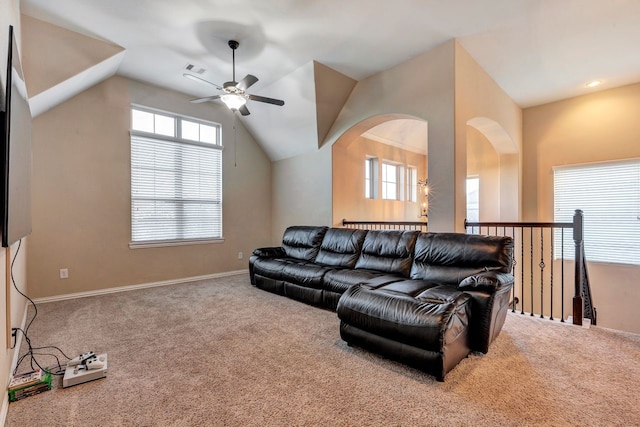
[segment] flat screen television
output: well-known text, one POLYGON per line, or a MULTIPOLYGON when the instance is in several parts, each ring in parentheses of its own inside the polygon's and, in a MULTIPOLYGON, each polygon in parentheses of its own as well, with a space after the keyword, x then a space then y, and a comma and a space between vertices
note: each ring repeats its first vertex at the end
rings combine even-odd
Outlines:
POLYGON ((32 119, 28 101, 27 89, 15 38, 13 26, 9 26, 8 56, 6 81, 2 111, 0 118, 0 168, 2 166, 0 195, 1 211, 0 225, 2 229, 2 246, 7 247, 31 233, 31 192, 32 138, 31 127, 32 119))

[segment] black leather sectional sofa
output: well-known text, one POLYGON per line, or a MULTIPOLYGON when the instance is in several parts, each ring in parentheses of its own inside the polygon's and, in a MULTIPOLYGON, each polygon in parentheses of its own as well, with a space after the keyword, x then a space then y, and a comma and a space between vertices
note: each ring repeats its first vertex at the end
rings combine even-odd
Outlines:
POLYGON ((504 324, 514 278, 511 274, 514 241, 509 237, 482 236, 453 233, 424 233, 417 231, 383 230, 366 230, 305 226, 293 226, 284 231, 282 246, 256 249, 249 261, 251 283, 259 288, 336 311, 340 320, 340 335, 348 344, 365 348, 417 367, 434 375, 440 380, 472 351, 486 352, 504 324))

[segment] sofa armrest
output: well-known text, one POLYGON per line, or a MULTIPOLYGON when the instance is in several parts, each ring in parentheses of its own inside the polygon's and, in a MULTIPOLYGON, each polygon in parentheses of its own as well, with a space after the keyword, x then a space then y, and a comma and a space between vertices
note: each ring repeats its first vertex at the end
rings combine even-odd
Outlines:
POLYGON ((504 287, 513 285, 514 279, 513 275, 509 273, 504 273, 493 270, 488 270, 469 276, 462 280, 458 286, 459 289, 463 291, 477 290, 490 291, 496 291, 504 287))
POLYGON ((266 247, 264 248, 258 248, 253 251, 253 255, 270 258, 282 258, 286 256, 284 248, 280 247, 266 247))
POLYGON ((471 296, 472 300, 471 311, 469 326, 470 348, 474 351, 479 351, 486 354, 490 345, 497 336, 502 328, 506 318, 512 289, 514 284, 514 276, 509 273, 503 273, 496 270, 485 270, 463 279, 458 286, 460 290, 471 296))

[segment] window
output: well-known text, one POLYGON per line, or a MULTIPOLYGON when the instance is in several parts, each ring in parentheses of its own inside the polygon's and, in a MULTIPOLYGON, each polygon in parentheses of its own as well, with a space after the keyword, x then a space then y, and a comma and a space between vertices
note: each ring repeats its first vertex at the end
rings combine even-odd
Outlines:
POLYGON ((466 181, 466 218, 468 222, 479 222, 479 177, 468 177, 466 181))
POLYGON ((417 179, 417 171, 416 167, 408 166, 407 169, 407 177, 406 181, 407 187, 406 192, 407 196, 407 200, 411 202, 417 202, 417 192, 418 188, 417 179))
POLYGON ((400 166, 393 164, 384 162, 382 165, 382 198, 388 200, 400 200, 400 195, 399 189, 400 187, 399 176, 400 166))
POLYGON ((132 247, 153 244, 167 244, 205 240, 222 239, 222 150, 219 125, 217 124, 133 106, 132 111, 131 150, 131 219, 132 247))
POLYGON ((365 159, 365 198, 371 199, 375 198, 376 193, 375 190, 376 179, 375 178, 377 174, 377 159, 372 157, 365 159))
MULTIPOLYGON (((585 256, 588 261, 596 261, 640 265, 640 159, 633 160, 558 167, 554 168, 554 221, 559 222, 571 222, 576 208, 584 211, 584 240, 585 256)), ((573 259, 574 246, 571 232, 565 232, 564 253, 565 258, 573 259)), ((556 246, 560 243, 560 233, 556 233, 556 246)))

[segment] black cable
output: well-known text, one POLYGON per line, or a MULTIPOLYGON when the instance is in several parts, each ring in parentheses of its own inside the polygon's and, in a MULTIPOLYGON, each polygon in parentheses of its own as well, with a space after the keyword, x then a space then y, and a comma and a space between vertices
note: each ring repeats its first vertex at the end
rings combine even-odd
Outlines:
POLYGON ((47 367, 43 370, 47 371, 53 375, 64 375, 65 367, 63 367, 58 356, 56 354, 52 353, 44 353, 34 352, 33 355, 40 356, 48 356, 54 358, 56 361, 56 365, 58 365, 53 367, 57 369, 54 371, 51 367, 47 367))
POLYGON ((33 350, 40 350, 49 349, 53 349, 61 353, 65 359, 66 358, 67 360, 71 360, 72 358, 66 355, 59 347, 55 346, 42 346, 40 347, 32 347, 33 350))
POLYGON ((10 274, 12 283, 17 292, 31 303, 34 308, 34 314, 24 330, 20 328, 11 328, 16 331, 15 347, 18 344, 18 331, 22 333, 25 342, 28 348, 24 354, 18 358, 13 374, 14 376, 21 365, 27 357, 29 357, 31 369, 35 370, 34 364, 44 372, 49 372, 54 375, 64 375, 64 370, 57 355, 50 353, 39 353, 35 350, 53 349, 57 351, 68 360, 72 360, 61 349, 55 346, 49 346, 33 347, 28 334, 29 329, 37 316, 38 312, 35 302, 19 289, 16 283, 13 273, 13 268, 21 247, 22 239, 20 239, 17 248, 10 266, 10 274), (35 356, 51 356, 56 359, 58 372, 54 372, 48 368, 42 367, 35 356))
MULTIPOLYGON (((13 268, 21 247, 22 239, 20 239, 10 267, 10 272, 12 283, 17 292, 30 302, 34 308, 34 314, 32 318, 27 326, 23 332, 26 335, 31 325, 35 319, 37 315, 37 309, 36 305, 32 299, 30 298, 19 289, 16 283, 13 272, 13 268)), ((17 338, 16 341, 17 343, 17 338)))

